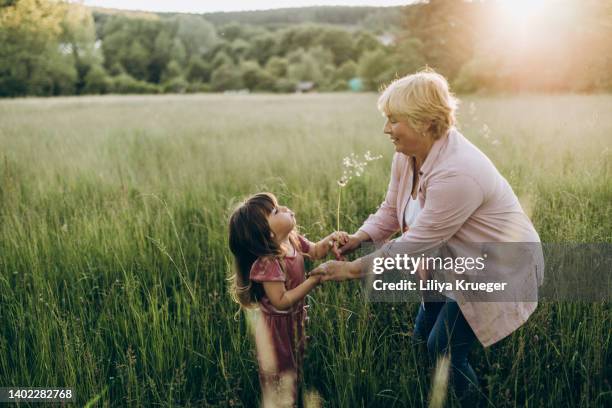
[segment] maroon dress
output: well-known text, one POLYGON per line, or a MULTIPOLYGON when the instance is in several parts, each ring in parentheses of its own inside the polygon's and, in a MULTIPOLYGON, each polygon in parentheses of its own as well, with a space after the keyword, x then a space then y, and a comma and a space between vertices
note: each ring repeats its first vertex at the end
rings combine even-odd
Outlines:
MULTIPOLYGON (((304 326, 306 315, 304 300, 298 302, 288 310, 277 310, 271 303, 262 288, 259 304, 260 311, 255 328, 255 338, 259 368, 259 374, 263 397, 263 406, 291 406, 295 404, 297 393, 297 385, 301 378, 301 372, 305 342, 305 333, 304 326)), ((286 290, 293 289, 305 281, 304 258, 300 252, 308 253, 309 244, 303 237, 298 236, 301 248, 297 249, 294 256, 286 256, 281 260, 269 258, 259 258, 253 264, 250 273, 250 278, 256 285, 263 282, 280 281, 285 283, 286 290), (280 262, 284 263, 284 273, 280 262)))

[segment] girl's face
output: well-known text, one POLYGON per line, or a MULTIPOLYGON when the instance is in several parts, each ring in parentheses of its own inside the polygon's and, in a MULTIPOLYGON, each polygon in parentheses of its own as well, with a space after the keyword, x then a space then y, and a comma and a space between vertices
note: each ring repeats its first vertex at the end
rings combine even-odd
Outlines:
POLYGON ((270 228, 274 234, 274 239, 278 242, 284 240, 294 228, 296 224, 294 213, 289 209, 285 206, 277 205, 272 211, 268 217, 268 221, 270 228))

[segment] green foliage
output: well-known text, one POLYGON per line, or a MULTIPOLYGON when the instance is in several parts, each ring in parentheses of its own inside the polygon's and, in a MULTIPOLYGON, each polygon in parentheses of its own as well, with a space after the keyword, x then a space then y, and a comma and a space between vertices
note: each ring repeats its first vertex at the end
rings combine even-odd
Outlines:
POLYGON ((256 36, 251 40, 247 55, 249 59, 256 59, 260 65, 265 65, 270 58, 272 58, 277 45, 276 40, 276 36, 272 33, 267 32, 256 36))
POLYGON ((241 73, 236 65, 232 63, 228 63, 220 66, 213 71, 211 78, 211 87, 213 91, 234 90, 243 89, 243 82, 241 73))
POLYGON ((350 60, 343 63, 336 71, 334 75, 334 79, 339 81, 343 81, 345 82, 353 78, 357 75, 357 65, 354 61, 350 60))
POLYGON ((117 76, 111 77, 111 84, 110 88, 112 93, 129 94, 151 93, 155 93, 159 92, 159 87, 154 84, 149 83, 145 81, 138 80, 126 73, 124 73, 117 76))
POLYGON ((177 37, 184 46, 185 51, 187 55, 200 57, 210 51, 218 41, 217 35, 213 25, 201 17, 192 15, 179 15, 174 18, 178 26, 176 33, 177 37))
POLYGON ((176 61, 179 65, 184 65, 187 57, 187 53, 184 45, 180 38, 175 38, 170 49, 169 55, 170 59, 176 61))
POLYGON ((336 66, 338 66, 354 58, 354 45, 351 33, 345 30, 339 29, 326 29, 321 32, 318 40, 320 45, 328 49, 333 56, 333 61, 336 66))
POLYGON ((299 49, 307 49, 316 45, 319 36, 321 32, 322 27, 314 25, 305 25, 303 26, 298 26, 285 29, 279 33, 279 37, 276 51, 278 55, 284 56, 299 49))
POLYGON ((0 96, 39 95, 57 95, 74 93, 76 89, 77 73, 71 55, 73 49, 71 43, 67 42, 71 37, 78 38, 79 34, 69 31, 76 28, 70 19, 70 7, 65 4, 57 4, 47 1, 24 0, 3 5, 0 9, 0 96))
POLYGON ((273 76, 268 72, 260 67, 256 61, 242 61, 240 68, 242 75, 242 82, 246 88, 252 91, 257 90, 265 91, 266 90, 270 91, 275 89, 274 88, 275 81, 273 76))
POLYGON ((188 81, 193 82, 209 82, 212 71, 212 65, 204 61, 201 57, 195 56, 191 58, 191 59, 187 68, 187 77, 188 81))
POLYGON ((106 93, 110 91, 112 85, 109 79, 105 70, 101 66, 97 65, 92 65, 89 69, 87 73, 84 78, 84 82, 83 93, 90 94, 102 94, 106 93))
POLYGON ((214 60, 213 58, 212 63, 212 67, 215 69, 223 65, 228 65, 233 64, 233 59, 224 51, 220 51, 215 54, 214 60))
POLYGON ((253 25, 265 27, 273 27, 303 24, 318 24, 337 25, 341 27, 353 27, 379 30, 399 26, 401 7, 361 7, 336 6, 324 7, 312 7, 290 8, 255 11, 208 13, 203 16, 217 27, 225 27, 229 22, 240 26, 253 25))
POLYGON ((187 92, 190 88, 189 83, 186 79, 181 76, 176 76, 171 78, 164 82, 163 87, 163 92, 168 93, 183 93, 187 92))
POLYGON ((265 68, 273 77, 278 78, 282 78, 286 76, 288 67, 288 62, 286 58, 276 56, 271 57, 266 64, 265 68))
POLYGON ((369 51, 363 54, 358 63, 358 74, 363 79, 366 89, 374 91, 378 90, 381 85, 391 76, 388 73, 389 68, 388 57, 383 50, 378 49, 374 51, 369 51))
POLYGON ((162 75, 161 79, 164 83, 178 77, 182 76, 183 71, 182 73, 181 65, 177 61, 173 60, 171 60, 167 65, 162 75))
POLYGON ((238 61, 244 58, 248 55, 250 47, 250 43, 240 37, 231 42, 229 49, 231 55, 234 61, 238 61))
POLYGON ((253 90, 294 89, 288 84, 312 80, 320 91, 340 89, 351 76, 360 75, 366 91, 377 91, 380 85, 428 66, 445 75, 455 90, 460 92, 495 91, 568 91, 591 92, 612 90, 611 3, 594 0, 560 0, 537 21, 513 21, 500 13, 499 1, 438 0, 414 3, 408 6, 383 8, 324 7, 200 15, 95 11, 74 2, 46 0, 6 1, 0 10, 0 96, 79 94, 105 91, 104 82, 95 66, 101 66, 113 77, 128 75, 134 79, 152 84, 150 90, 158 90, 179 76, 196 88, 205 83, 208 89, 223 91, 221 84, 229 84, 239 77, 253 90), (250 67, 243 79, 242 61, 256 61, 263 72, 250 67), (227 67, 234 67, 239 71, 231 74, 227 67), (213 82, 213 72, 221 69, 213 82))
POLYGON ((277 92, 284 93, 294 92, 296 88, 297 82, 290 79, 284 78, 278 78, 275 82, 274 86, 274 90, 277 92))
POLYGON ((366 32, 360 32, 357 36, 355 44, 355 60, 358 60, 365 52, 369 51, 373 51, 377 49, 382 47, 382 46, 375 36, 370 33, 366 32))

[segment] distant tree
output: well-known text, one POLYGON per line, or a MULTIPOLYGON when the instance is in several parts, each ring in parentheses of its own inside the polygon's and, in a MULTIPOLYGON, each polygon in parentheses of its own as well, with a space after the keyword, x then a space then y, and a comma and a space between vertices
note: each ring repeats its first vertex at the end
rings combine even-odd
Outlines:
POLYGON ((377 10, 369 14, 362 19, 360 23, 362 27, 372 32, 382 33, 388 31, 394 31, 401 27, 402 12, 399 7, 385 7, 387 8, 377 10))
POLYGON ((220 38, 231 43, 237 39, 249 40, 267 31, 262 27, 258 27, 248 24, 241 24, 235 21, 219 26, 217 32, 217 33, 220 38))
POLYGON ((335 71, 333 79, 336 81, 345 82, 353 78, 357 75, 357 65, 354 61, 350 60, 345 62, 335 71))
POLYGON ((247 56, 250 59, 256 59, 260 65, 265 65, 268 60, 272 57, 277 44, 276 37, 273 33, 266 32, 256 36, 250 40, 250 45, 247 56))
POLYGON ((43 69, 37 71, 37 75, 31 77, 31 83, 37 89, 39 94, 46 95, 68 95, 76 93, 76 84, 78 76, 73 60, 70 56, 50 53, 44 66, 43 69))
POLYGON ((137 39, 131 43, 130 46, 125 50, 121 60, 121 64, 130 75, 139 80, 146 80, 148 76, 147 68, 148 69, 149 54, 146 49, 140 41, 137 39))
POLYGON ((215 91, 234 90, 241 89, 244 87, 241 73, 236 65, 232 63, 224 64, 216 68, 213 72, 211 78, 211 88, 215 91))
POLYGON ((322 80, 322 74, 320 66, 312 55, 306 54, 299 62, 291 63, 288 67, 288 78, 294 81, 310 81, 321 84, 322 80))
POLYGON ((167 65, 162 75, 161 80, 163 84, 169 81, 178 77, 182 77, 183 73, 183 70, 180 64, 176 60, 171 60, 167 65))
POLYGON ((268 61, 265 67, 266 71, 267 71, 275 78, 281 78, 286 77, 287 74, 288 62, 286 58, 276 56, 272 56, 268 61))
POLYGON ((234 61, 238 61, 244 58, 249 54, 250 50, 250 43, 240 38, 233 41, 230 46, 231 55, 234 61))
MULTIPOLYGON (((76 93, 81 93, 85 85, 85 77, 90 70, 100 66, 103 62, 103 57, 96 47, 96 36, 95 27, 91 10, 81 4, 76 3, 66 7, 66 12, 62 21, 62 34, 60 38, 60 42, 65 45, 69 45, 77 75, 77 79, 75 85, 76 93)), ((100 71, 101 67, 96 71, 100 71)))
POLYGON ((111 89, 111 84, 107 74, 103 67, 99 65, 93 65, 88 71, 84 78, 84 84, 82 92, 86 94, 101 94, 109 92, 111 89))
POLYGON ((268 72, 261 68, 256 61, 243 61, 240 68, 242 74, 242 78, 244 86, 245 87, 252 91, 257 90, 274 90, 275 78, 268 72))
POLYGON ((187 58, 187 52, 183 43, 180 38, 175 37, 173 40, 172 46, 170 50, 170 59, 176 61, 180 66, 184 66, 186 62, 187 58))
POLYGON ((171 32, 169 26, 163 26, 156 35, 148 67, 150 76, 150 81, 156 83, 160 83, 162 74, 171 58, 170 50, 171 50, 173 42, 173 37, 171 32))
POLYGON ((376 37, 372 34, 368 32, 361 31, 356 37, 354 55, 354 59, 357 60, 366 52, 375 50, 382 47, 382 45, 376 37))
POLYGON ((223 25, 218 28, 218 35, 224 40, 231 43, 233 41, 239 38, 242 38, 243 34, 243 26, 236 22, 232 22, 223 25))
POLYGON ((201 56, 210 51, 219 40, 213 25, 200 16, 190 15, 178 15, 174 18, 178 26, 176 34, 183 44, 188 56, 201 56))
POLYGON ((62 23, 67 13, 67 5, 43 0, 21 0, 21 1, 5 3, 0 8, 0 96, 14 96, 32 94, 37 95, 60 94, 74 92, 77 75, 70 47, 60 45, 66 30, 62 23))
POLYGON ((160 90, 158 86, 154 84, 149 83, 145 81, 138 80, 126 73, 111 78, 111 92, 115 93, 126 94, 156 93, 160 90))
POLYGON ((354 58, 354 46, 351 33, 345 30, 334 28, 330 28, 328 29, 322 29, 318 41, 320 45, 329 50, 330 50, 333 56, 333 63, 338 66, 345 62, 354 58))
POLYGON ((358 73, 364 83, 365 89, 377 91, 380 86, 389 76, 389 63, 387 55, 381 50, 379 49, 374 51, 370 51, 363 54, 358 64, 358 73))
POLYGON ((479 20, 477 10, 482 5, 478 2, 469 3, 462 0, 431 0, 426 3, 421 3, 405 8, 405 27, 410 36, 418 39, 422 44, 423 56, 426 64, 434 68, 452 81, 463 65, 473 57, 474 48, 479 20))
POLYGON ((190 60, 186 70, 187 76, 188 81, 193 82, 209 82, 212 71, 212 65, 204 61, 201 57, 197 56, 193 56, 190 60))
POLYGON ((390 59, 391 69, 399 76, 403 76, 417 71, 425 67, 426 63, 424 55, 423 44, 419 39, 409 36, 404 38, 400 38, 392 48, 392 55, 390 59))
POLYGON ((184 77, 180 76, 175 77, 163 83, 163 92, 168 93, 184 93, 188 91, 190 85, 188 81, 184 77))
POLYGON ((284 56, 293 51, 300 48, 307 49, 315 45, 318 39, 318 35, 322 27, 314 25, 305 25, 301 26, 292 27, 282 30, 279 34, 279 38, 277 43, 277 47, 275 51, 276 55, 284 56))
POLYGON ((323 68, 327 66, 333 66, 333 56, 330 51, 320 46, 316 46, 306 51, 302 49, 298 49, 290 53, 287 57, 289 63, 287 71, 287 77, 292 80, 297 81, 311 81, 316 83, 320 86, 326 83, 326 78, 323 72, 323 68))
POLYGON ((219 51, 214 57, 212 61, 212 65, 213 69, 215 69, 223 65, 229 65, 233 64, 233 60, 228 54, 223 51, 219 51))
POLYGON ((275 81, 274 87, 274 91, 284 93, 295 92, 296 87, 297 83, 296 81, 286 78, 280 78, 275 81))

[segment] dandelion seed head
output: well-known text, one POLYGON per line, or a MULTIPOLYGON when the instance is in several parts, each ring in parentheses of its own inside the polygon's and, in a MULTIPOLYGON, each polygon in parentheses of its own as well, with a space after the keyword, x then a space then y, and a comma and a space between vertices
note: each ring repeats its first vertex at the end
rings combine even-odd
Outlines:
POLYGON ((353 152, 347 156, 342 159, 343 169, 342 176, 337 182, 340 187, 345 187, 348 183, 354 176, 359 177, 364 174, 366 168, 368 164, 368 162, 380 159, 383 155, 373 156, 369 150, 364 153, 363 158, 361 158, 353 152))
POLYGON ((474 102, 470 102, 469 107, 469 112, 471 115, 475 115, 476 111, 476 106, 474 102))

